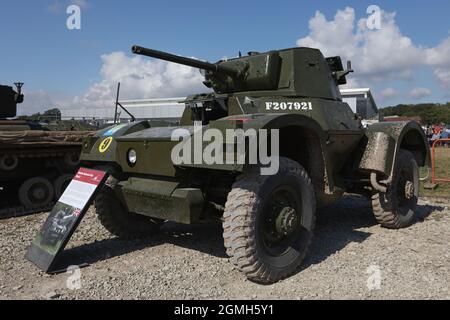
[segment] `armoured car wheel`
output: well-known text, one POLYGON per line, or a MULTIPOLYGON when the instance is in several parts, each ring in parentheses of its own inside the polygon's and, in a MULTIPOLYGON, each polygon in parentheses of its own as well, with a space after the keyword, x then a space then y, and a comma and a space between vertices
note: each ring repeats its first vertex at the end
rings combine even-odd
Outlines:
POLYGON ((19 199, 22 205, 27 209, 39 208, 48 206, 52 202, 54 198, 54 189, 52 184, 46 179, 42 177, 36 177, 28 180, 23 183, 19 189, 19 199))
POLYGON ((392 183, 388 187, 386 193, 375 193, 372 198, 373 211, 376 219, 383 227, 391 229, 398 229, 410 226, 414 221, 416 217, 415 211, 417 206, 419 191, 419 168, 412 153, 401 149, 395 166, 395 170, 392 183))
POLYGON ((259 172, 244 174, 237 179, 229 195, 225 208, 223 225, 225 246, 233 264, 251 280, 262 283, 274 283, 291 275, 299 269, 312 240, 315 221, 316 199, 311 181, 305 169, 296 162, 286 158, 280 158, 280 168, 278 174, 271 176, 261 176, 259 172))
POLYGON ((134 213, 128 212, 119 199, 114 191, 117 181, 113 178, 110 177, 105 185, 96 197, 94 205, 95 205, 96 212, 101 223, 109 232, 118 237, 125 239, 142 238, 150 236, 158 231, 162 221, 150 218, 140 215, 134 213))

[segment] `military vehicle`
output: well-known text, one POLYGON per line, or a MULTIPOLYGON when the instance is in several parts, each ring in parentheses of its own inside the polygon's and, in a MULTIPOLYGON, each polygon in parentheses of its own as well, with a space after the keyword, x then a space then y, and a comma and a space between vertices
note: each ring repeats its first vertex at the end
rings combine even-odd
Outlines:
MULTIPOLYGON (((189 225, 213 220, 222 221, 225 247, 232 263, 250 279, 259 283, 273 283, 292 275, 298 271, 312 241, 316 218, 316 208, 337 200, 345 193, 359 194, 371 198, 375 218, 384 227, 394 229, 407 227, 415 221, 419 189, 419 166, 430 165, 430 152, 423 132, 416 122, 375 124, 364 130, 359 119, 342 100, 338 85, 346 84, 346 76, 353 71, 349 62, 345 71, 340 57, 325 58, 320 50, 301 47, 262 53, 251 52, 246 56, 210 63, 150 49, 134 46, 133 53, 201 69, 205 77, 204 84, 215 92, 193 95, 187 98, 185 110, 179 127, 151 127, 146 120, 106 129, 85 140, 81 156, 84 165, 103 169, 110 173, 110 177, 93 202, 100 221, 114 235, 127 238, 153 235, 167 220, 189 225), (279 134, 279 169, 275 174, 263 175, 260 170, 265 164, 237 163, 213 164, 205 162, 175 164, 172 155, 173 148, 181 142, 173 139, 174 131, 181 129, 194 137, 195 122, 200 122, 203 130, 213 129, 224 134, 228 130, 254 130, 266 129, 279 134)), ((238 139, 223 144, 225 148, 236 160, 238 139)))
POLYGON ((16 83, 16 92, 11 86, 0 86, 0 217, 7 217, 40 211, 49 210, 71 180, 79 164, 79 155, 83 138, 91 134, 87 132, 72 132, 50 131, 38 123, 27 121, 22 121, 7 119, 17 117, 17 105, 25 100, 22 91, 23 83, 16 83))

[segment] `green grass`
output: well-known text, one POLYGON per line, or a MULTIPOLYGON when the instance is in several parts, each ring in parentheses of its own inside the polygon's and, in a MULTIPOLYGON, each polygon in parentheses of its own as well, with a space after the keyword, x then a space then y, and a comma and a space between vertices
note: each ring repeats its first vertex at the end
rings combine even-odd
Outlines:
MULTIPOLYGON (((450 148, 436 148, 436 178, 450 179, 450 148)), ((439 186, 434 190, 428 190, 423 187, 426 182, 422 182, 421 187, 421 196, 430 197, 443 197, 450 198, 450 182, 439 182, 439 186)), ((427 175, 426 169, 421 169, 421 176, 424 177, 427 175)), ((431 170, 430 173, 430 178, 427 182, 431 181, 431 170)))

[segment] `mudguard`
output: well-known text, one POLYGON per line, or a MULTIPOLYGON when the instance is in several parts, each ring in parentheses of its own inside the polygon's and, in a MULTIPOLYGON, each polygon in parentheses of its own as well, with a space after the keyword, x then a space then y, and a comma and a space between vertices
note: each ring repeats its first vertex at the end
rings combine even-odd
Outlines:
MULTIPOLYGON (((253 129, 257 131, 261 129, 275 129, 282 130, 288 127, 301 127, 309 130, 317 135, 319 142, 320 152, 317 154, 321 154, 323 163, 322 180, 324 176, 328 184, 327 185, 326 193, 331 193, 334 187, 333 175, 331 171, 330 161, 326 150, 327 150, 326 146, 328 138, 328 132, 316 121, 312 118, 301 114, 269 114, 258 114, 231 116, 210 123, 209 127, 218 129, 223 132, 227 129, 233 129, 240 128, 244 130, 253 129)), ((227 169, 242 172, 245 171, 245 166, 234 166, 229 168, 227 169)), ((223 169, 227 170, 225 166, 223 169)), ((317 163, 319 164, 319 158, 317 163)))
MULTIPOLYGON (((221 131, 225 135, 227 129, 242 129, 245 131, 251 129, 257 130, 264 129, 270 130, 273 129, 277 129, 281 130, 286 127, 295 126, 304 127, 309 129, 316 133, 320 140, 322 150, 325 150, 324 146, 325 146, 327 138, 327 134, 316 121, 309 117, 299 114, 248 114, 246 115, 230 116, 219 120, 210 122, 208 128, 217 129, 221 131)), ((241 171, 245 169, 241 166, 224 166, 222 169, 226 170, 241 171)), ((211 166, 203 166, 206 168, 211 166)), ((324 154, 324 161, 326 158, 324 154)))
POLYGON ((384 175, 387 179, 387 182, 391 181, 393 174, 395 163, 400 149, 405 149, 411 151, 414 155, 418 165, 422 167, 427 166, 431 166, 431 154, 427 139, 420 125, 416 122, 386 122, 372 125, 367 129, 366 134, 368 141, 358 168, 363 171, 374 172, 384 175))

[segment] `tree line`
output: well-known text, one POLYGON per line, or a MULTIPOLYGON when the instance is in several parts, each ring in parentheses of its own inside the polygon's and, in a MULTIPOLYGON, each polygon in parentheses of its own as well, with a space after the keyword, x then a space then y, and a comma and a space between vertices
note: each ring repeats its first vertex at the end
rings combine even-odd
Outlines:
POLYGON ((443 123, 450 124, 450 101, 446 104, 435 104, 431 103, 417 104, 414 105, 410 104, 400 104, 396 106, 391 106, 380 110, 383 116, 406 116, 410 117, 419 116, 423 119, 423 124, 429 125, 443 123))
POLYGON ((19 116, 18 118, 19 120, 34 121, 45 122, 60 121, 61 119, 61 112, 58 108, 54 108, 43 112, 44 113, 37 113, 27 116, 19 116))

